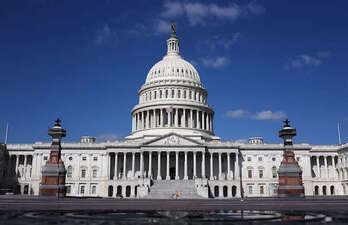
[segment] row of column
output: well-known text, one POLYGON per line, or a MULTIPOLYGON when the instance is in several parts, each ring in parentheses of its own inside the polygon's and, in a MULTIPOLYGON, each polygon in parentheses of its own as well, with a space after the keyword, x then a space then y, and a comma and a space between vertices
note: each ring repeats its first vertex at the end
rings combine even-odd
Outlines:
POLYGON ((132 117, 132 128, 133 132, 139 130, 147 129, 152 128, 175 127, 192 128, 200 129, 208 131, 213 132, 213 114, 211 113, 200 110, 180 108, 173 108, 169 108, 153 109, 142 111, 135 113, 132 117))
MULTIPOLYGON (((210 160, 209 165, 210 175, 209 179, 212 180, 216 179, 223 180, 225 179, 222 172, 222 154, 226 155, 227 163, 227 179, 232 179, 232 177, 235 179, 239 178, 239 161, 238 157, 236 153, 232 153, 235 155, 234 168, 233 174, 231 174, 231 153, 211 152, 208 155, 210 160), (213 158, 216 153, 218 157, 218 178, 214 177, 214 162, 213 158)), ((114 173, 113 180, 122 179, 127 179, 127 152, 120 153, 116 152, 113 157, 109 156, 109 164, 111 169, 112 160, 114 160, 114 173), (122 168, 123 172, 119 178, 118 173, 118 167, 119 160, 122 164, 122 168), (123 157, 123 160, 120 160, 119 157, 123 157)), ((165 152, 166 158, 166 174, 165 179, 170 181, 170 154, 173 153, 175 154, 175 179, 178 180, 179 178, 179 151, 170 152, 169 150, 165 152)), ((206 156, 205 152, 196 152, 192 152, 193 156, 193 163, 192 167, 193 169, 193 178, 197 178, 197 153, 201 153, 201 177, 206 179, 206 167, 206 156)), ((132 151, 131 170, 132 177, 136 176, 135 175, 135 166, 136 154, 140 154, 139 161, 140 172, 140 176, 143 177, 144 175, 144 152, 137 153, 132 151)), ((161 181, 162 177, 161 172, 162 151, 156 152, 157 156, 157 175, 156 179, 161 181)), ((148 155, 148 171, 147 175, 149 178, 153 178, 153 173, 152 175, 153 167, 153 159, 152 154, 155 152, 149 151, 147 157, 148 155)), ((184 150, 184 180, 188 179, 188 152, 184 150)), ((109 178, 111 179, 110 173, 109 178)))
MULTIPOLYGON (((20 156, 23 156, 24 158, 23 165, 25 169, 28 165, 28 158, 30 157, 32 159, 32 155, 11 155, 8 161, 8 165, 7 168, 8 168, 7 172, 7 176, 10 177, 18 174, 19 164, 19 160, 20 156), (12 174, 13 167, 12 162, 13 161, 12 158, 15 157, 15 167, 14 174, 12 174)), ((29 166, 30 165, 32 165, 32 161, 31 159, 29 166)), ((26 170, 24 170, 24 174, 26 174, 26 170)))
POLYGON ((325 175, 326 177, 330 177, 330 173, 328 167, 328 158, 330 157, 331 159, 331 164, 333 168, 337 168, 336 167, 335 157, 338 157, 336 156, 311 156, 315 158, 316 158, 316 163, 317 169, 316 167, 317 171, 318 177, 322 177, 323 174, 321 173, 320 158, 323 158, 324 160, 325 175))

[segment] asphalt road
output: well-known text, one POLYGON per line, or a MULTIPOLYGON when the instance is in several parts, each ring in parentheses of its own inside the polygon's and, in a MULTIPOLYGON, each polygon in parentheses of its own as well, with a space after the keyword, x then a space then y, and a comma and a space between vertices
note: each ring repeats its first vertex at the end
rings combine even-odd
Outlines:
POLYGON ((0 196, 0 211, 16 210, 23 211, 114 211, 118 210, 127 211, 156 211, 160 210, 171 211, 206 211, 229 210, 249 210, 272 211, 319 211, 323 212, 346 211, 348 214, 348 198, 327 198, 313 199, 270 198, 258 199, 250 198, 243 201, 239 199, 220 200, 218 199, 200 199, 156 200, 144 199, 140 200, 136 199, 130 200, 131 199, 87 198, 63 198, 59 199, 55 198, 40 197, 12 196, 0 196))

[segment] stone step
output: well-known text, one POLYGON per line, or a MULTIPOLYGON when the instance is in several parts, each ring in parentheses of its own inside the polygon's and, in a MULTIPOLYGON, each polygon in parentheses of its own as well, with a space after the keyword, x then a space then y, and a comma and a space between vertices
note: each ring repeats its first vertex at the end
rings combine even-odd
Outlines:
POLYGON ((146 196, 146 198, 161 199, 166 199, 175 198, 175 195, 177 191, 179 195, 179 198, 191 199, 196 198, 201 198, 197 193, 197 192, 194 181, 192 180, 165 180, 159 181, 155 180, 157 181, 153 181, 153 185, 150 188, 150 192, 148 196, 146 196))

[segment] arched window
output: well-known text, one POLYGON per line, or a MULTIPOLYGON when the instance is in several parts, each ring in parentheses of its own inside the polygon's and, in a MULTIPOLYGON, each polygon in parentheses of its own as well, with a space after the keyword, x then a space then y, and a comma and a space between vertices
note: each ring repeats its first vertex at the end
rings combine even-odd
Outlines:
POLYGON ((171 98, 174 98, 174 90, 172 90, 171 94, 171 98))
POLYGON ((227 186, 223 186, 223 197, 227 197, 228 193, 228 187, 227 186))
POLYGON ((327 195, 327 188, 328 187, 324 186, 322 188, 323 195, 327 195))
POLYGON ((108 187, 108 197, 112 197, 113 195, 113 187, 114 186, 110 185, 108 187))
POLYGON ((219 186, 215 186, 214 189, 214 197, 219 197, 219 186))
POLYGON ((70 178, 72 177, 72 166, 68 166, 67 171, 67 177, 70 178))
POLYGON ((131 186, 127 185, 129 186, 126 186, 126 197, 130 197, 131 190, 131 186))
POLYGON ((330 194, 333 195, 335 194, 335 190, 334 192, 335 189, 333 185, 330 187, 330 194))
POLYGON ((160 90, 160 95, 159 97, 161 100, 162 96, 162 90, 160 90))
POLYGON ((314 196, 315 194, 316 196, 319 195, 319 187, 317 186, 315 186, 314 196))
POLYGON ((168 98, 168 90, 165 90, 165 98, 168 98))
POLYGON ((236 186, 232 186, 232 196, 235 197, 236 195, 237 190, 236 186))
POLYGON ((122 195, 122 187, 123 186, 119 185, 117 187, 116 197, 121 197, 122 195))
POLYGON ((277 168, 278 167, 274 166, 272 168, 272 176, 273 178, 277 178, 277 168))
POLYGON ((183 93, 183 98, 186 99, 186 90, 184 90, 183 93))
POLYGON ((154 99, 158 98, 157 97, 157 91, 154 91, 154 99))
POLYGON ((178 98, 181 98, 181 92, 182 91, 178 90, 178 98))

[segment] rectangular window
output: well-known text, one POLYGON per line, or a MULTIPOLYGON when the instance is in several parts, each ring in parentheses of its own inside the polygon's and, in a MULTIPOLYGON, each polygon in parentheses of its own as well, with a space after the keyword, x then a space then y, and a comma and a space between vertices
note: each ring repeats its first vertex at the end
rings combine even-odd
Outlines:
POLYGON ((71 186, 69 185, 67 186, 66 187, 66 193, 69 194, 71 193, 71 186))
POLYGON ((263 170, 259 170, 259 178, 263 178, 263 170))
POLYGON ((262 157, 258 157, 258 161, 262 161, 262 157))
POLYGON ((274 167, 272 167, 272 176, 273 178, 277 178, 277 169, 274 165, 274 167))
POLYGON ((252 170, 248 170, 248 178, 252 178, 252 170))
POLYGON ((264 186, 260 186, 260 195, 263 195, 264 193, 264 186))
POLYGON ((72 177, 72 166, 68 166, 67 173, 67 177, 70 178, 72 177))
POLYGON ((97 178, 97 170, 95 168, 92 172, 92 176, 93 178, 97 178))
POLYGON ((82 159, 84 161, 86 161, 87 157, 86 159, 86 156, 83 156, 82 159))
POLYGON ((251 161, 251 157, 247 157, 247 161, 251 161))
POLYGON ((94 184, 91 189, 91 194, 94 195, 96 194, 96 186, 94 184))
POLYGON ((248 186, 248 191, 251 196, 253 193, 253 187, 252 186, 248 186))
POLYGON ((86 186, 82 185, 80 187, 80 194, 84 194, 85 192, 85 187, 86 186))
POLYGON ((46 156, 44 156, 44 160, 47 160, 49 158, 46 156))
POLYGON ((98 159, 97 155, 96 157, 95 155, 93 158, 93 161, 97 161, 98 159))

